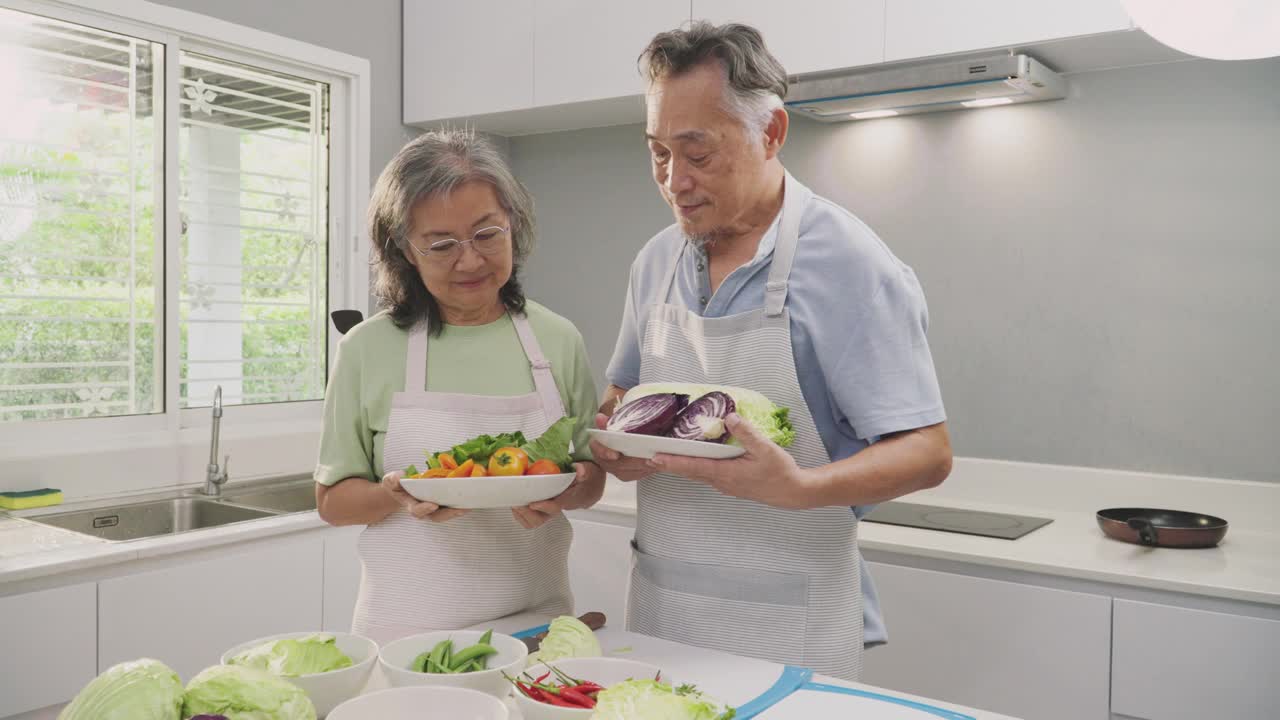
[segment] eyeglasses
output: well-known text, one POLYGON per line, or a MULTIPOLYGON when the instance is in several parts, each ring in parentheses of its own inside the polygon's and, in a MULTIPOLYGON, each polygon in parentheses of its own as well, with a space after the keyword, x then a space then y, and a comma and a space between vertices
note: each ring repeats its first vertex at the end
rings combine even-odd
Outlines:
POLYGON ((504 248, 509 231, 509 227, 491 226, 476 231, 472 238, 460 241, 454 238, 443 239, 432 243, 424 249, 411 242, 410 246, 419 254, 434 262, 448 262, 456 259, 461 253, 463 243, 470 243, 476 252, 483 255, 492 255, 498 253, 504 248))

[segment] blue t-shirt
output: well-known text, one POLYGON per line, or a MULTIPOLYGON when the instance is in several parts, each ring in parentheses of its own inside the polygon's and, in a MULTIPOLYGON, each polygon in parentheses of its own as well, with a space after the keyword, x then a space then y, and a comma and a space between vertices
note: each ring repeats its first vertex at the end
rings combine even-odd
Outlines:
MULTIPOLYGON (((928 318, 924 294, 911 268, 898 260, 868 226, 840 206, 814 194, 804 209, 787 297, 795 364, 802 393, 830 457, 834 462, 853 455, 886 434, 929 426, 946 420, 926 333, 928 318)), ((641 349, 649 310, 655 303, 670 302, 706 317, 723 317, 763 308, 766 282, 776 240, 778 219, 762 238, 755 258, 726 277, 714 294, 710 290, 709 263, 704 252, 691 246, 675 224, 650 239, 633 263, 620 334, 606 376, 610 383, 625 389, 639 384, 641 349), (670 299, 662 296, 667 270, 677 256, 681 257, 670 299)), ((862 567, 865 643, 874 644, 888 640, 878 600, 864 560, 862 567)), ((872 507, 857 507, 853 510, 862 518, 872 507)))

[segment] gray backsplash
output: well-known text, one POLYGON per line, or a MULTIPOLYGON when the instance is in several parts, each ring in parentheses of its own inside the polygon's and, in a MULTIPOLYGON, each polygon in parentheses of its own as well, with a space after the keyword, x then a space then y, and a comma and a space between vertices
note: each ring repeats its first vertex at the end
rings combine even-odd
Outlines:
MULTIPOLYGON (((1232 63, 1194 61, 1073 75, 1071 97, 1060 102, 832 125, 795 120, 783 159, 798 179, 862 217, 919 274, 929 298, 933 349, 958 455, 1247 479, 1280 481, 1280 144, 1280 59, 1232 63)), ((599 382, 612 350, 632 256, 645 240, 672 220, 650 179, 641 125, 512 138, 509 148, 517 173, 536 196, 541 241, 525 275, 530 295, 574 321, 585 336, 599 382)))

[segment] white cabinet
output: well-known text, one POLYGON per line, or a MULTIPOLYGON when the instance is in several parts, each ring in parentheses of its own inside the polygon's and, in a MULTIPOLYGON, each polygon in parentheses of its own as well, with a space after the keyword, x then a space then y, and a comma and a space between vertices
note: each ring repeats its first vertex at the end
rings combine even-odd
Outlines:
POLYGON ((467 2, 434 2, 430 0, 403 0, 403 120, 411 123, 528 108, 533 105, 534 0, 471 0, 467 2))
POLYGON ((631 541, 634 536, 634 528, 578 519, 573 519, 574 538, 569 557, 570 580, 575 599, 575 611, 578 615, 590 611, 599 611, 605 613, 609 627, 622 628, 625 623, 626 598, 631 566, 631 541))
POLYGON ((1107 597, 879 563, 870 563, 888 628, 889 644, 866 652, 862 682, 1014 716, 1044 720, 1076 720, 1108 717, 1108 706, 1111 599, 1107 597))
POLYGON ((99 583, 98 614, 98 665, 103 669, 120 661, 152 656, 171 666, 185 681, 204 668, 218 663, 222 653, 236 644, 259 637, 284 632, 315 630, 321 626, 322 568, 323 538, 315 533, 306 537, 216 548, 205 556, 184 563, 127 576, 106 579, 99 583))
POLYGON ((641 94, 645 88, 636 63, 639 54, 656 33, 679 27, 690 19, 690 0, 648 0, 642 3, 631 0, 537 0, 534 39, 534 103, 540 106, 641 94))
POLYGON ((1280 621, 1210 612, 1116 599, 1114 611, 1112 710, 1118 714, 1151 720, 1201 720, 1205 718, 1254 718, 1275 717, 1280 706, 1280 621))
POLYGON ((753 26, 762 33, 766 46, 791 75, 880 63, 884 57, 885 0, 795 0, 782 6, 769 0, 693 0, 693 18, 708 20, 715 23, 737 22, 753 26))
POLYGON ((1046 40, 1128 29, 1131 23, 1119 0, 977 0, 973 2, 956 2, 952 0, 886 0, 884 35, 884 61, 891 62, 899 60, 1009 46, 1046 40))
POLYGON ((323 581, 324 585, 323 606, 323 629, 330 632, 350 632, 352 620, 362 574, 362 567, 357 551, 357 545, 364 526, 336 528, 325 533, 324 542, 323 581))
POLYGON ((3 659, 3 670, 0 674, 0 717, 7 717, 68 701, 97 674, 97 647, 96 584, 86 583, 0 598, 0 614, 4 628, 0 636, 0 655, 3 659))

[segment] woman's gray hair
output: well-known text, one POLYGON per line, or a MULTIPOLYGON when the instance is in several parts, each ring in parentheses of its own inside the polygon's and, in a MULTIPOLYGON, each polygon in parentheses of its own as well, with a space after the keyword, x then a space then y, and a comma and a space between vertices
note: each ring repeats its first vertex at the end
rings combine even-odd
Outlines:
POLYGON ((426 289, 416 268, 405 258, 405 251, 411 251, 408 239, 412 231, 412 209, 420 200, 449 193, 467 181, 488 182, 494 189, 500 204, 509 217, 513 251, 513 266, 511 278, 500 290, 500 298, 510 312, 524 312, 525 300, 517 274, 533 248, 536 231, 531 194, 516 178, 493 143, 470 129, 444 129, 425 133, 406 144, 386 166, 375 184, 369 205, 368 222, 376 274, 374 290, 382 305, 389 309, 396 326, 407 328, 426 320, 430 333, 438 334, 443 327, 438 304, 426 289))
POLYGON ((639 57, 640 68, 649 82, 683 74, 713 59, 719 62, 726 75, 726 109, 741 121, 746 128, 757 133, 763 131, 770 121, 774 111, 782 107, 788 88, 787 74, 781 63, 767 50, 761 33, 753 27, 740 24, 714 25, 706 21, 696 21, 687 28, 668 31, 655 36, 639 57))

